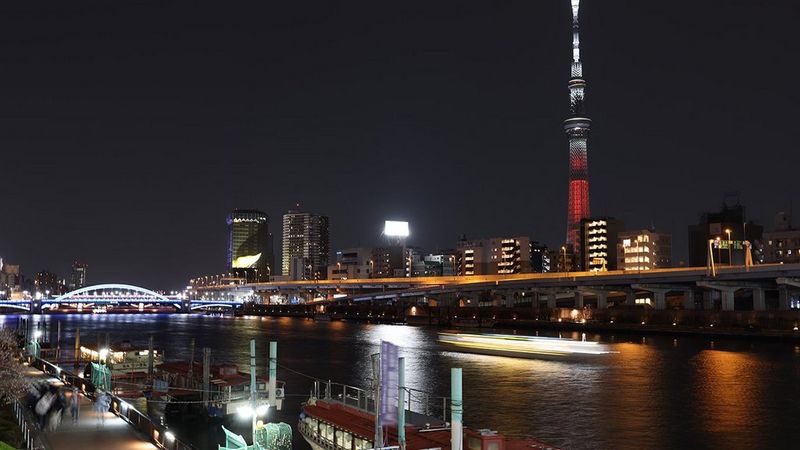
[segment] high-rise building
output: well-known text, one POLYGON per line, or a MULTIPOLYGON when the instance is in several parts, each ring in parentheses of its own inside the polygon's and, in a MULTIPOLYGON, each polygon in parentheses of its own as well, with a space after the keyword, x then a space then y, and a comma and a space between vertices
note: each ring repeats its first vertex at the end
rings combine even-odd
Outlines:
POLYGON ((461 266, 460 275, 514 274, 519 273, 526 273, 531 271, 531 253, 530 238, 525 236, 516 237, 502 237, 470 241, 463 239, 457 242, 457 250, 460 254, 461 266))
POLYGON ((236 209, 227 216, 228 238, 227 267, 234 277, 243 278, 249 281, 267 281, 272 274, 273 261, 272 238, 269 228, 269 218, 267 214, 258 210, 236 209))
POLYGON ((60 292, 60 288, 57 276, 53 273, 48 271, 41 271, 36 274, 34 281, 35 289, 36 293, 43 296, 58 295, 60 292))
POLYGON ((763 236, 764 244, 764 258, 766 263, 782 263, 786 264, 795 263, 800 263, 800 229, 793 228, 789 214, 781 212, 776 215, 774 231, 764 232, 763 236))
POLYGON ((617 242, 617 270, 637 271, 671 267, 672 263, 672 239, 670 234, 657 232, 653 229, 645 229, 619 232, 617 242))
POLYGON ((386 246, 384 247, 376 247, 372 249, 372 256, 370 260, 370 270, 372 278, 383 278, 402 277, 404 272, 404 265, 403 248, 399 246, 386 246))
POLYGON ((310 272, 304 275, 304 279, 322 278, 326 277, 329 258, 329 220, 327 216, 300 211, 297 204, 296 209, 288 211, 283 217, 282 242, 282 275, 291 275, 290 269, 298 258, 303 258, 305 271, 310 272))
POLYGON ((586 271, 594 271, 615 270, 617 265, 617 235, 624 227, 622 221, 611 217, 591 217, 582 219, 580 223, 581 239, 580 256, 580 269, 586 271))
POLYGON ((573 61, 571 67, 571 77, 568 84, 570 97, 570 114, 564 123, 564 128, 569 139, 569 173, 567 235, 566 242, 574 248, 579 248, 580 242, 580 225, 582 219, 589 217, 590 209, 588 169, 587 142, 591 121, 586 115, 584 106, 586 82, 583 78, 580 56, 579 25, 578 19, 579 9, 579 0, 571 0, 572 12, 573 46, 573 61))
POLYGON ((368 247, 361 247, 357 248, 351 248, 339 250, 335 252, 335 261, 328 266, 327 279, 339 279, 370 278, 372 270, 372 255, 373 249, 368 247))
POLYGON ((531 264, 532 272, 543 273, 551 272, 553 270, 551 262, 551 256, 547 246, 534 241, 530 244, 531 264))
POLYGON ((738 195, 727 195, 720 212, 703 213, 697 225, 688 226, 689 262, 691 266, 707 266, 710 245, 715 264, 729 264, 740 265, 745 264, 745 242, 749 243, 753 262, 758 263, 763 262, 762 243, 763 227, 752 222, 746 222, 745 208, 740 204, 738 195))
POLYGON ((86 286, 87 274, 88 265, 77 261, 74 261, 72 265, 72 269, 69 280, 67 284, 67 287, 70 291, 78 289, 86 286))
POLYGON ((10 298, 14 292, 19 291, 21 283, 20 268, 19 264, 6 264, 2 258, 0 258, 0 299, 5 298, 10 298))

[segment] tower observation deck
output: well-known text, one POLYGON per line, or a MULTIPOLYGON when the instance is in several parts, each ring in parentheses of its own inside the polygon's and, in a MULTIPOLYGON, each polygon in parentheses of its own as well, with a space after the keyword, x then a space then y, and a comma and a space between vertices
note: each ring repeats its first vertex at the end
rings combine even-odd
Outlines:
POLYGON ((571 77, 568 84, 570 99, 570 114, 564 123, 564 128, 569 140, 569 173, 567 233, 566 242, 577 251, 580 241, 580 221, 590 215, 589 185, 588 174, 587 140, 591 124, 591 120, 585 115, 584 104, 586 83, 583 77, 580 56, 579 23, 578 18, 580 0, 571 0, 573 37, 573 60, 571 68, 571 77))

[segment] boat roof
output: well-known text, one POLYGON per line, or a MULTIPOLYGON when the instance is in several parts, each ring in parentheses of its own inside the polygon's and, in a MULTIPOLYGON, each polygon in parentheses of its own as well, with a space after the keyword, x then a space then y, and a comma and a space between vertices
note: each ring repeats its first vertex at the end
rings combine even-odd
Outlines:
MULTIPOLYGON (((308 415, 346 430, 370 441, 374 440, 375 430, 375 420, 374 415, 336 402, 329 402, 318 400, 313 405, 309 404, 303 405, 303 411, 308 415)), ((438 448, 446 450, 451 448, 450 442, 451 434, 449 429, 439 429, 435 428, 444 424, 440 419, 433 420, 439 420, 438 424, 430 423, 430 432, 423 426, 409 424, 405 425, 406 435, 406 449, 425 449, 438 448)), ((553 446, 531 438, 519 439, 508 439, 499 434, 493 434, 504 441, 505 450, 545 449, 550 450, 560 450, 553 446)), ((385 435, 389 446, 398 444, 397 426, 389 426, 385 435)), ((481 436, 483 433, 464 427, 464 436, 481 436)))
MULTIPOLYGON (((235 364, 226 363, 224 364, 213 365, 210 367, 211 383, 219 385, 237 385, 248 384, 250 381, 250 374, 245 372, 236 371, 232 373, 220 373, 220 369, 238 368, 235 364)), ((174 373, 187 374, 190 366, 189 362, 185 361, 168 361, 158 365, 158 370, 169 373, 174 373)), ((195 362, 192 367, 193 377, 202 377, 203 369, 202 365, 195 362)), ((258 382, 267 383, 269 378, 257 375, 256 378, 258 382)))

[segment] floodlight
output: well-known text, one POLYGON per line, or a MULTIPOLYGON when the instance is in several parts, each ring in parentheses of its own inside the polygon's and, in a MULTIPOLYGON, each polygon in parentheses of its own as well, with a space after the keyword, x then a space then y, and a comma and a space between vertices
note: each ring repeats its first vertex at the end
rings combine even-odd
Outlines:
POLYGON ((408 222, 404 221, 385 220, 384 235, 394 237, 409 237, 409 229, 408 222))

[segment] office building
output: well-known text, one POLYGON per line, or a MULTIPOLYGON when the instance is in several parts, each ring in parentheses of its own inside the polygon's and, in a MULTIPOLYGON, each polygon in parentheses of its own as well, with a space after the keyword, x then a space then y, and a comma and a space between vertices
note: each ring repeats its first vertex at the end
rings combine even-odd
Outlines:
POLYGON ((544 273, 551 272, 553 269, 550 252, 547 246, 534 241, 530 244, 531 264, 531 271, 537 273, 544 273))
POLYGON ((272 273, 273 261, 272 236, 269 230, 269 218, 266 213, 251 209, 236 209, 227 216, 228 243, 227 260, 227 267, 232 276, 250 281, 268 281, 272 273))
POLYGON ((457 250, 461 264, 459 275, 513 274, 531 272, 531 241, 529 237, 519 236, 517 237, 504 237, 476 240, 467 240, 463 238, 457 244, 457 250))
POLYGON ((87 274, 88 265, 77 261, 74 261, 72 265, 72 269, 69 280, 67 283, 67 287, 70 291, 82 288, 82 287, 86 286, 87 274))
POLYGON ((403 248, 398 246, 385 246, 383 247, 376 247, 372 249, 371 268, 372 278, 381 278, 404 277, 405 268, 403 252, 403 248))
POLYGON ((61 290, 57 277, 54 273, 47 271, 39 271, 34 278, 35 294, 47 297, 60 294, 61 290))
POLYGON ((598 271, 615 270, 617 265, 617 235, 624 227, 622 221, 611 217, 593 217, 582 219, 580 223, 581 236, 580 259, 580 270, 587 271, 598 271))
POLYGON ((763 233, 764 248, 764 258, 766 263, 780 263, 789 264, 800 263, 800 229, 793 228, 789 214, 781 212, 776 216, 775 220, 774 231, 766 232, 763 233))
POLYGON ((728 195, 719 212, 708 212, 701 215, 697 224, 688 226, 689 264, 696 267, 708 265, 709 244, 716 264, 728 264, 741 265, 745 264, 745 243, 749 244, 753 262, 758 263, 765 261, 762 251, 763 227, 752 222, 746 222, 745 208, 740 203, 737 195, 728 195))
POLYGON ((672 267, 672 236, 667 233, 659 233, 652 229, 644 229, 619 232, 617 242, 617 270, 638 271, 672 267))
POLYGON ((327 216, 306 212, 299 211, 299 205, 296 205, 296 209, 288 211, 283 217, 282 242, 282 275, 288 275, 299 276, 298 264, 302 264, 303 270, 303 279, 311 279, 324 278, 327 274, 327 268, 329 260, 329 220, 327 216), (295 270, 290 270, 293 266, 295 270))
POLYGON ((341 279, 370 278, 372 274, 372 266, 373 248, 367 247, 359 247, 340 250, 335 252, 335 259, 334 263, 328 266, 328 279, 341 279))
POLYGON ((17 264, 8 264, 4 262, 2 258, 0 258, 0 299, 7 298, 11 298, 12 294, 19 291, 21 283, 20 270, 20 266, 17 264))

